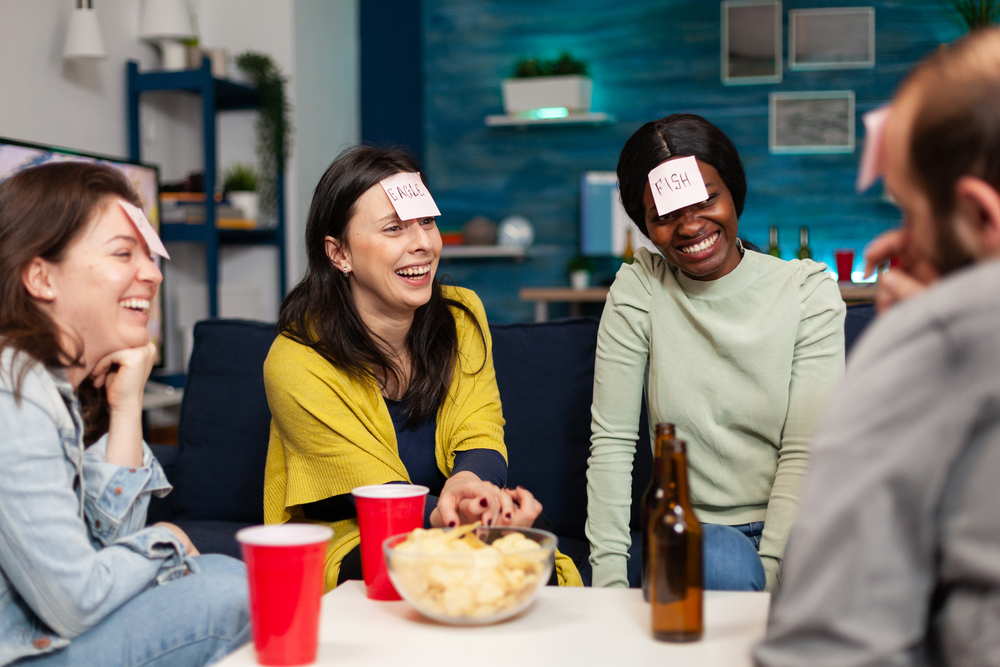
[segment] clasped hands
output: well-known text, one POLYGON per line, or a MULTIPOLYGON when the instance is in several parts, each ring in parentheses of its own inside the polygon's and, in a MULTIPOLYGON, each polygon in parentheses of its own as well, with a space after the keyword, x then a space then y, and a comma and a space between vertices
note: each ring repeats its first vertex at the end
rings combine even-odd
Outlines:
POLYGON ((439 497, 437 507, 430 516, 431 525, 438 527, 454 526, 479 521, 488 526, 515 526, 530 527, 541 512, 543 507, 530 492, 520 487, 513 489, 500 488, 493 484, 482 480, 469 471, 459 471, 447 480, 439 497))
POLYGON ((879 234, 864 250, 866 278, 872 274, 877 266, 894 258, 899 263, 879 278, 876 291, 875 306, 878 313, 883 313, 894 305, 919 294, 940 279, 940 275, 933 263, 915 248, 906 229, 895 229, 879 234))

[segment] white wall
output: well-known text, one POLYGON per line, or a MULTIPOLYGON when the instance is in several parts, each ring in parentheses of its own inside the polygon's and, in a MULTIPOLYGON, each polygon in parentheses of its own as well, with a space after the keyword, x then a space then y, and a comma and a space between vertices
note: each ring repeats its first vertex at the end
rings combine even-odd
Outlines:
MULTIPOLYGON (((252 48, 270 55, 289 78, 287 90, 293 102, 293 153, 286 174, 286 207, 289 286, 294 285, 304 270, 303 232, 311 191, 323 170, 341 148, 359 141, 357 0, 188 0, 198 19, 202 45, 227 49, 232 55, 252 48)), ((61 53, 73 0, 0 0, 0 136, 118 156, 128 155, 125 61, 136 58, 142 69, 152 69, 158 64, 158 53, 137 38, 142 0, 99 0, 95 5, 108 56, 107 60, 63 63, 61 53)), ((163 181, 177 180, 201 168, 201 110, 197 98, 172 93, 144 95, 141 112, 143 161, 159 164, 163 181)), ((279 302, 276 253, 273 248, 227 248, 223 252, 220 276, 223 287, 222 314, 276 319, 279 302)), ((176 326, 180 318, 193 321, 207 315, 204 292, 204 253, 198 245, 171 245, 172 259, 165 271, 166 310, 168 319, 167 366, 178 371, 185 366, 183 336, 176 326)), ((254 160, 254 112, 228 112, 219 116, 218 165, 254 160)))

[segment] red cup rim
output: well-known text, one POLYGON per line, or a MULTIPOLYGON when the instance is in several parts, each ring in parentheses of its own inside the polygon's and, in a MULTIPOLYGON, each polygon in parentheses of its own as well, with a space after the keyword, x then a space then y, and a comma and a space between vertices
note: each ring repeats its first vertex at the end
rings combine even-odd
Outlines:
POLYGON ((311 524, 287 523, 285 524, 277 524, 254 526, 238 530, 235 536, 240 543, 252 546, 280 547, 287 546, 299 546, 327 542, 335 536, 333 530, 326 526, 311 524))
POLYGON ((353 488, 351 493, 356 497, 371 499, 400 499, 424 496, 429 493, 429 488, 421 485, 397 484, 385 484, 381 485, 372 485, 353 488))

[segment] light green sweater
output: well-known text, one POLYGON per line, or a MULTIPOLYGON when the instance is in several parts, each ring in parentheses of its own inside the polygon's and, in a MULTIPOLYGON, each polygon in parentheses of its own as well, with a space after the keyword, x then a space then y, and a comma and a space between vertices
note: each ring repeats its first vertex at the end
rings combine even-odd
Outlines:
POLYGON ((795 515, 800 482, 807 467, 809 441, 827 398, 844 370, 844 305, 835 282, 824 273, 825 265, 808 260, 785 261, 749 250, 731 273, 715 281, 694 281, 670 266, 662 257, 640 248, 633 264, 622 266, 611 289, 599 329, 592 414, 592 443, 588 471, 588 516, 586 532, 590 542, 594 586, 627 586, 626 563, 630 537, 631 474, 644 385, 651 432, 660 421, 676 423, 678 438, 687 441, 691 498, 700 521, 728 525, 766 521, 759 550, 765 570, 768 590, 775 590, 786 539, 795 515))

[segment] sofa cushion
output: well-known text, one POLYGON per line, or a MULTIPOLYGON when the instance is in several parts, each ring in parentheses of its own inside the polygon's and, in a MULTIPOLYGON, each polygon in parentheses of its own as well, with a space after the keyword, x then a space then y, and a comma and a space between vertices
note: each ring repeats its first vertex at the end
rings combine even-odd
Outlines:
POLYGON ((194 346, 189 366, 181 410, 178 438, 180 450, 172 481, 175 487, 174 510, 185 519, 206 519, 251 523, 263 523, 263 498, 264 468, 269 437, 270 415, 263 383, 263 364, 275 336, 274 324, 235 320, 211 320, 198 323, 194 331, 194 346))
MULTIPOLYGON (((540 323, 491 325, 494 362, 506 425, 505 436, 509 461, 508 486, 524 486, 537 496, 558 535, 584 540, 587 505, 587 461, 590 452, 591 414, 596 343, 599 321, 593 318, 571 318, 540 323)), ((648 445, 638 448, 633 471, 633 497, 639 497, 648 485, 651 468, 651 451, 648 445)), ((643 403, 639 441, 643 442, 648 429, 643 403)), ((634 507, 632 525, 638 526, 638 508, 634 507)))

